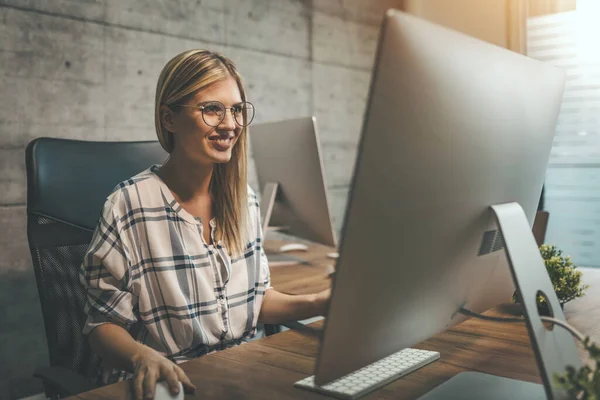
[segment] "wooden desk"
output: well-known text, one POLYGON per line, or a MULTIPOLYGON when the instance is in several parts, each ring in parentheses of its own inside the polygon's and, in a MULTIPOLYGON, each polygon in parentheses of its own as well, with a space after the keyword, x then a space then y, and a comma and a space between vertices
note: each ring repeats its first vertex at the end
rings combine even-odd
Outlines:
MULTIPOLYGON (((287 331, 224 351, 207 355, 181 365, 183 369, 198 388, 197 393, 186 398, 209 398, 226 399, 230 398, 283 399, 289 398, 310 399, 324 399, 328 397, 292 387, 295 382, 312 374, 318 350, 318 339, 310 334, 287 331)), ((527 331, 524 324, 496 323, 472 319, 412 347, 438 351, 442 354, 439 360, 368 395, 364 399, 413 399, 427 392, 458 373, 465 371, 477 371, 534 382, 541 382, 530 345, 527 331)), ((327 248, 319 247, 306 254, 314 265, 289 266, 272 268, 272 285, 279 290, 289 293, 306 293, 320 290, 328 285, 328 266, 333 260, 326 258, 327 248)), ((568 304, 565 308, 567 318, 584 333, 600 337, 600 313, 594 305, 600 304, 600 270, 584 270, 585 282, 591 285, 588 296, 568 304)), ((79 395, 79 399, 97 399, 124 398, 129 390, 128 383, 122 382, 79 395)), ((501 316, 512 307, 501 307, 488 313, 501 316)))
MULTIPOLYGON (((303 264, 271 267, 271 285, 278 291, 288 294, 305 294, 314 293, 326 289, 330 286, 330 281, 329 274, 333 270, 336 260, 327 257, 327 253, 333 252, 331 248, 319 245, 311 245, 309 251, 305 252, 294 252, 295 255, 309 262, 309 264, 303 264)), ((281 241, 267 241, 265 245, 265 250, 274 252, 285 242, 281 241)))

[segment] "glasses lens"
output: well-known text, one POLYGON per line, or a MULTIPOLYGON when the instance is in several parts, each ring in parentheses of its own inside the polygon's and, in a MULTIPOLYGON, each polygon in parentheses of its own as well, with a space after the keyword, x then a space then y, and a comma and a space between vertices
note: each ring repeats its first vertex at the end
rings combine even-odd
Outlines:
POLYGON ((217 127, 222 121, 225 113, 225 109, 224 105, 219 102, 208 102, 203 105, 202 112, 204 122, 208 125, 213 127, 217 127))
POLYGON ((254 118, 254 111, 255 113, 254 107, 251 103, 247 102, 243 102, 233 107, 233 111, 234 117, 237 123, 242 126, 247 126, 251 123, 254 118))

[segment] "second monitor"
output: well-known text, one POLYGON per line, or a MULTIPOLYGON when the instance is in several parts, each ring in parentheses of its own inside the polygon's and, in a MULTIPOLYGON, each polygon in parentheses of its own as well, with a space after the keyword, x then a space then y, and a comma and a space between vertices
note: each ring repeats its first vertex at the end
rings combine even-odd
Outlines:
POLYGON ((254 125, 250 134, 250 139, 260 187, 262 192, 261 199, 261 215, 263 222, 263 231, 266 236, 268 226, 282 227, 291 235, 328 246, 335 247, 337 243, 330 212, 315 116, 254 125))

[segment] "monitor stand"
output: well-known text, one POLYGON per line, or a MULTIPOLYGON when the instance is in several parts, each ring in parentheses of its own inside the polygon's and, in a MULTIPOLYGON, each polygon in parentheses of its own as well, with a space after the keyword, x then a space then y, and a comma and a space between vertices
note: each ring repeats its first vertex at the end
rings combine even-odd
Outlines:
MULTIPOLYGON (((269 224, 279 188, 279 184, 275 182, 266 183, 262 192, 260 206, 260 210, 262 222, 262 226, 263 238, 266 238, 268 230, 281 230, 286 228, 284 227, 269 227, 269 224)), ((302 258, 289 254, 278 252, 270 252, 265 250, 270 267, 284 266, 302 264, 308 265, 310 263, 302 258)))
POLYGON ((269 182, 264 185, 261 197, 260 210, 262 222, 262 228, 263 236, 266 237, 269 224, 275 202, 277 193, 278 192, 279 184, 275 182, 269 182))
POLYGON ((546 329, 541 320, 537 309, 536 298, 540 291, 549 302, 550 315, 565 322, 565 318, 555 293, 525 213, 517 202, 490 206, 495 214, 504 242, 507 257, 516 289, 520 294, 523 311, 533 350, 542 380, 542 385, 486 374, 470 372, 456 375, 418 400, 481 399, 549 399, 555 400, 568 398, 567 392, 557 386, 554 378, 555 374, 564 375, 568 364, 578 369, 581 365, 576 345, 570 333, 561 327, 555 327, 551 330, 546 329))

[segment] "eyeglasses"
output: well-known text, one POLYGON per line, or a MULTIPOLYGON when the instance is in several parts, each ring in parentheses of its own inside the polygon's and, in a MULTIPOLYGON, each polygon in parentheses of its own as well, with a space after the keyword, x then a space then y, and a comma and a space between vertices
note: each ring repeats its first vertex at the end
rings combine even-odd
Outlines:
POLYGON ((248 126, 252 121, 254 117, 255 111, 254 105, 249 102, 243 102, 236 104, 229 108, 225 107, 220 101, 209 101, 199 106, 179 105, 181 107, 192 108, 197 109, 202 111, 202 118, 206 124, 212 127, 218 127, 223 122, 227 110, 230 110, 233 117, 236 123, 241 126, 244 127, 248 126))

